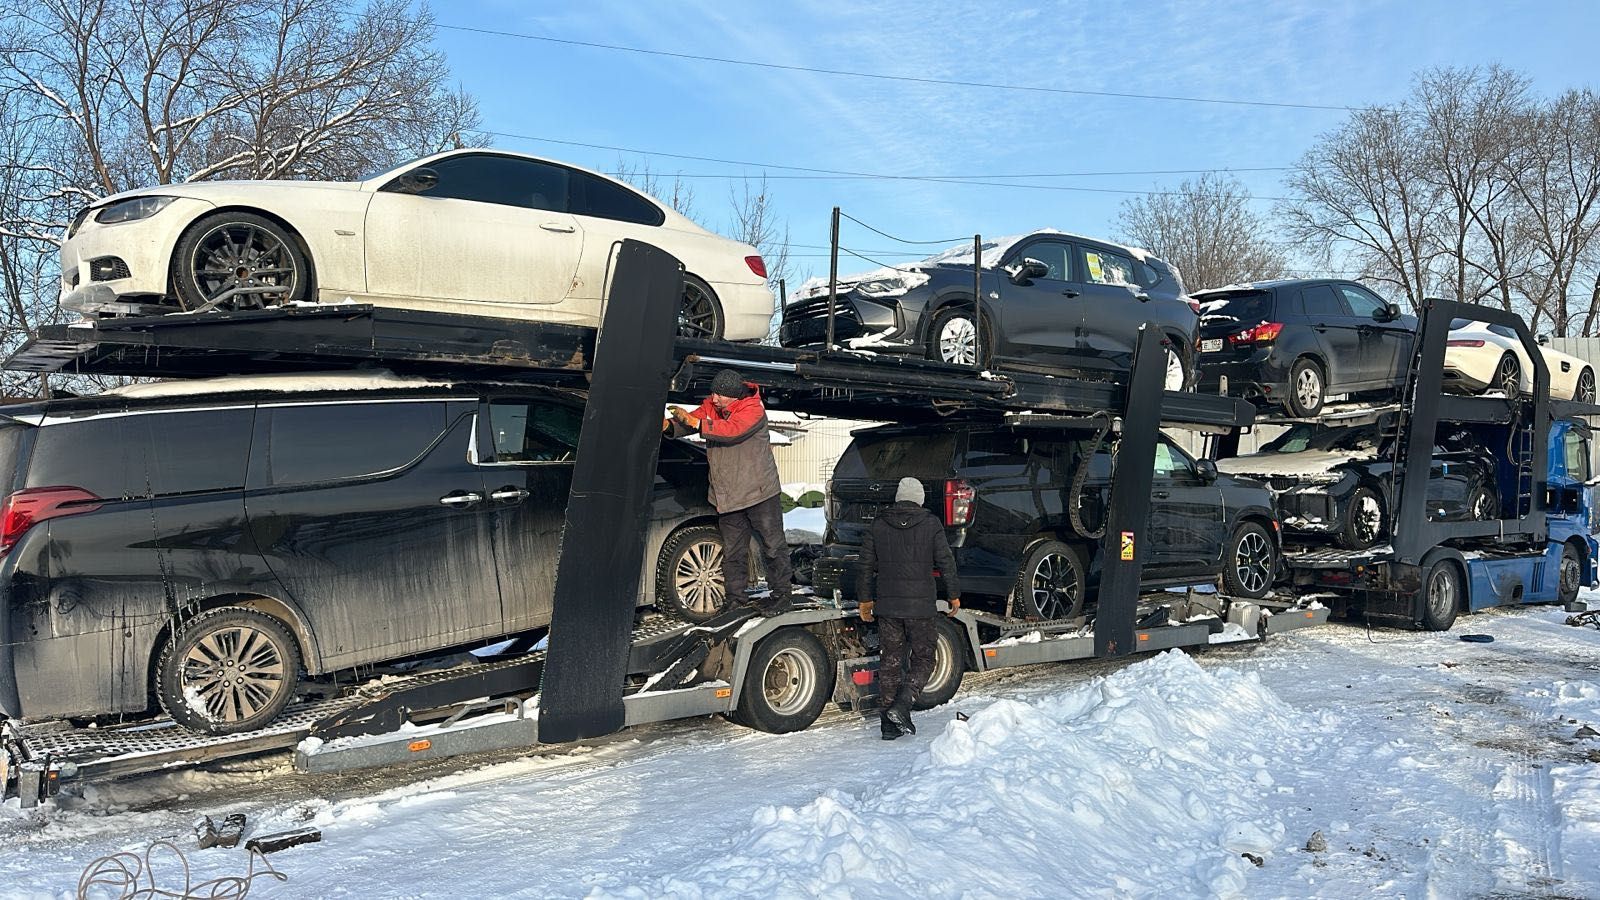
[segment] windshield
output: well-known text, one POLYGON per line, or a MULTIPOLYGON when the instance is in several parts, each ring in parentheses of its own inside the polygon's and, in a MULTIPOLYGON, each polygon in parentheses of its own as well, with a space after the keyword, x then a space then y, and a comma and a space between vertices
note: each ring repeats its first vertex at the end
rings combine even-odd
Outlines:
POLYGON ((1376 426, 1347 427, 1332 427, 1313 425, 1294 425, 1284 433, 1262 447, 1262 452, 1291 453, 1306 451, 1362 451, 1377 448, 1381 434, 1376 426))

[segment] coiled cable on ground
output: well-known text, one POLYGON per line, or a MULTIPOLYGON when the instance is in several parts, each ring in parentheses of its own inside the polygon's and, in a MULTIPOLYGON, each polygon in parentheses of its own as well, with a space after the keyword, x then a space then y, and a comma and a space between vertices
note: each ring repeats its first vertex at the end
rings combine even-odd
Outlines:
POLYGON ((190 864, 181 850, 169 840, 154 841, 142 854, 121 852, 97 858, 88 865, 79 880, 76 896, 79 900, 148 900, 152 898, 171 898, 175 900, 245 900, 256 877, 270 876, 280 882, 287 881, 288 876, 274 868, 257 849, 248 850, 248 869, 243 876, 222 876, 194 884, 190 864), (183 880, 181 888, 165 888, 157 885, 151 856, 160 849, 168 850, 182 866, 183 880), (257 860, 265 869, 257 872, 257 860))

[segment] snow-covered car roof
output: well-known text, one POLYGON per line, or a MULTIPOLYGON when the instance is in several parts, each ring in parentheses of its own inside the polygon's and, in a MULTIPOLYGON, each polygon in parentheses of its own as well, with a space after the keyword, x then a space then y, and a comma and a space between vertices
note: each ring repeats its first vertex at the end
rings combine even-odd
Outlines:
POLYGON ((387 370, 374 371, 230 376, 126 385, 108 389, 100 395, 138 399, 149 399, 254 392, 275 392, 292 393, 362 391, 414 388, 451 387, 456 382, 395 375, 387 370))

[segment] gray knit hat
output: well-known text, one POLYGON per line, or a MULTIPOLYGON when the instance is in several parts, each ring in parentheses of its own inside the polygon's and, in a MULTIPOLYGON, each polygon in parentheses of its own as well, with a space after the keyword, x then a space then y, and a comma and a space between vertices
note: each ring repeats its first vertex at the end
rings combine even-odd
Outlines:
POLYGON ((736 398, 743 398, 749 396, 751 392, 738 372, 732 369, 722 369, 715 375, 711 384, 711 392, 725 397, 736 398))
POLYGON ((917 478, 905 477, 899 481, 895 496, 895 502, 909 501, 921 506, 925 501, 925 488, 917 478))

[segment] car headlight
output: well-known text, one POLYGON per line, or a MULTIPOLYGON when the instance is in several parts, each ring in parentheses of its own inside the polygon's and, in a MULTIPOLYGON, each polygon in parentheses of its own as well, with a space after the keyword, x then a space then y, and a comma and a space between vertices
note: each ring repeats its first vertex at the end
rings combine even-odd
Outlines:
POLYGON ((861 281, 855 285, 855 290, 870 298, 884 298, 901 296, 929 281, 929 276, 919 272, 906 272, 898 275, 861 281))
POLYGON ((80 228, 90 213, 90 208, 84 207, 72 220, 67 231, 67 238, 70 240, 80 228))
POLYGON ((153 216, 177 198, 168 196, 141 196, 113 203, 98 211, 95 216, 95 222, 102 224, 111 224, 139 220, 153 216))

